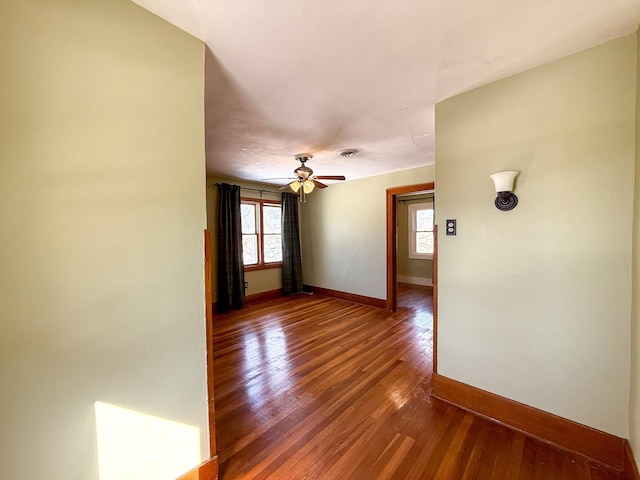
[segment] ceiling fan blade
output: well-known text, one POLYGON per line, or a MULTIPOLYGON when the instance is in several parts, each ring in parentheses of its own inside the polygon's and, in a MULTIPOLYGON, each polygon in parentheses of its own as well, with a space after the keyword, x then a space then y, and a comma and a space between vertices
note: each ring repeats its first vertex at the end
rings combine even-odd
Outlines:
POLYGON ((275 178, 270 178, 260 179, 260 181, 265 181, 282 180, 295 180, 295 178, 291 177, 277 177, 275 178))
POLYGON ((341 175, 335 176, 334 176, 319 175, 314 177, 315 179, 330 180, 346 180, 346 177, 341 175))
POLYGON ((313 180, 312 178, 313 183, 319 188, 326 188, 329 186, 318 181, 314 178, 313 180))

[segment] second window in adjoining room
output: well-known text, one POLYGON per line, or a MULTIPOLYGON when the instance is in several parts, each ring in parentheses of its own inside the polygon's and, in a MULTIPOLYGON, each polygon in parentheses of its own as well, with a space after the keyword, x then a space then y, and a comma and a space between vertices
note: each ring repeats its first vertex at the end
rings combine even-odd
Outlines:
POLYGON ((282 261, 281 218, 281 206, 278 202, 253 199, 242 199, 241 208, 243 251, 244 268, 255 269, 279 266, 282 261))
POLYGON ((433 257, 434 235, 433 231, 434 215, 433 202, 426 202, 424 203, 417 203, 409 205, 409 241, 410 245, 409 252, 409 258, 420 259, 430 259, 433 257))

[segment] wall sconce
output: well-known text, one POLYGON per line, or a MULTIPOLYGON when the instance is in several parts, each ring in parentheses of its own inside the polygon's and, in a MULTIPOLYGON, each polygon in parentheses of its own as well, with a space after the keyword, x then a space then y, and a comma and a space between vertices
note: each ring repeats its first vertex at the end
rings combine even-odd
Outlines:
POLYGON ((505 171, 490 175, 490 177, 494 182, 497 195, 495 201, 495 205, 499 210, 504 211, 512 210, 518 203, 518 199, 516 195, 512 193, 513 189, 514 179, 520 173, 517 171, 505 171))

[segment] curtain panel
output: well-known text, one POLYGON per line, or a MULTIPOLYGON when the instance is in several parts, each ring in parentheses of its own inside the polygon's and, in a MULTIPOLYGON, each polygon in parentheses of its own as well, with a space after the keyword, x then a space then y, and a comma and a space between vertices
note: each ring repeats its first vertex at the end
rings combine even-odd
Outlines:
POLYGON ((286 296, 302 292, 303 290, 300 240, 299 233, 298 210, 298 196, 291 193, 283 192, 281 201, 282 217, 282 293, 286 296))
POLYGON ((241 215, 240 186, 223 183, 218 185, 219 197, 218 236, 218 256, 217 261, 218 289, 217 312, 224 313, 232 309, 238 309, 242 307, 245 299, 241 215))

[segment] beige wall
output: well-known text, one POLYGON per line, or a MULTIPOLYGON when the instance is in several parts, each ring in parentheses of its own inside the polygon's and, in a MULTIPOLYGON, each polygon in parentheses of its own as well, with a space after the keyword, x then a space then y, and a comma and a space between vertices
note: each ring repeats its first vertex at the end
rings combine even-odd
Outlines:
MULTIPOLYGON (((233 179, 228 179, 217 177, 207 177, 207 206, 208 228, 211 232, 213 249, 212 262, 212 290, 213 302, 217 301, 217 272, 216 268, 217 262, 217 240, 216 242, 217 232, 218 190, 215 183, 227 183, 253 189, 273 191, 277 191, 277 186, 233 179)), ((281 289, 282 287, 282 268, 270 268, 268 269, 245 272, 245 280, 249 285, 244 294, 248 295, 281 289)), ((260 198, 260 193, 252 190, 242 190, 240 195, 244 198, 260 198)), ((276 194, 267 192, 263 192, 263 199, 281 201, 281 193, 276 194)))
POLYGON ((397 276, 399 282, 413 283, 423 285, 432 285, 432 260, 409 258, 409 217, 408 212, 410 204, 420 203, 432 200, 425 200, 424 196, 417 195, 405 197, 397 201, 397 276))
POLYGON ((437 223, 448 217, 458 219, 458 236, 439 235, 439 373, 446 376, 625 438, 628 434, 631 271, 631 234, 635 161, 636 37, 627 36, 442 102, 436 107, 436 182, 438 194, 437 223), (505 169, 520 170, 516 188, 520 203, 514 211, 500 212, 493 205, 495 194, 489 175, 505 169))
POLYGON ((630 433, 629 438, 635 457, 639 460, 640 444, 640 359, 639 353, 640 343, 640 32, 636 32, 637 43, 636 80, 636 143, 635 176, 634 217, 633 225, 632 300, 631 337, 631 373, 630 418, 630 433))
POLYGON ((97 478, 94 401, 107 402, 200 428, 202 453, 206 454, 207 432, 202 234, 206 221, 203 122, 203 44, 126 0, 6 0, 0 4, 0 199, 0 412, 0 462, 3 479, 89 480, 97 478))
POLYGON ((308 196, 307 201, 301 208, 301 232, 303 279, 305 284, 381 299, 386 299, 386 188, 431 182, 434 178, 434 166, 430 165, 422 167, 333 185, 328 188, 308 196))

